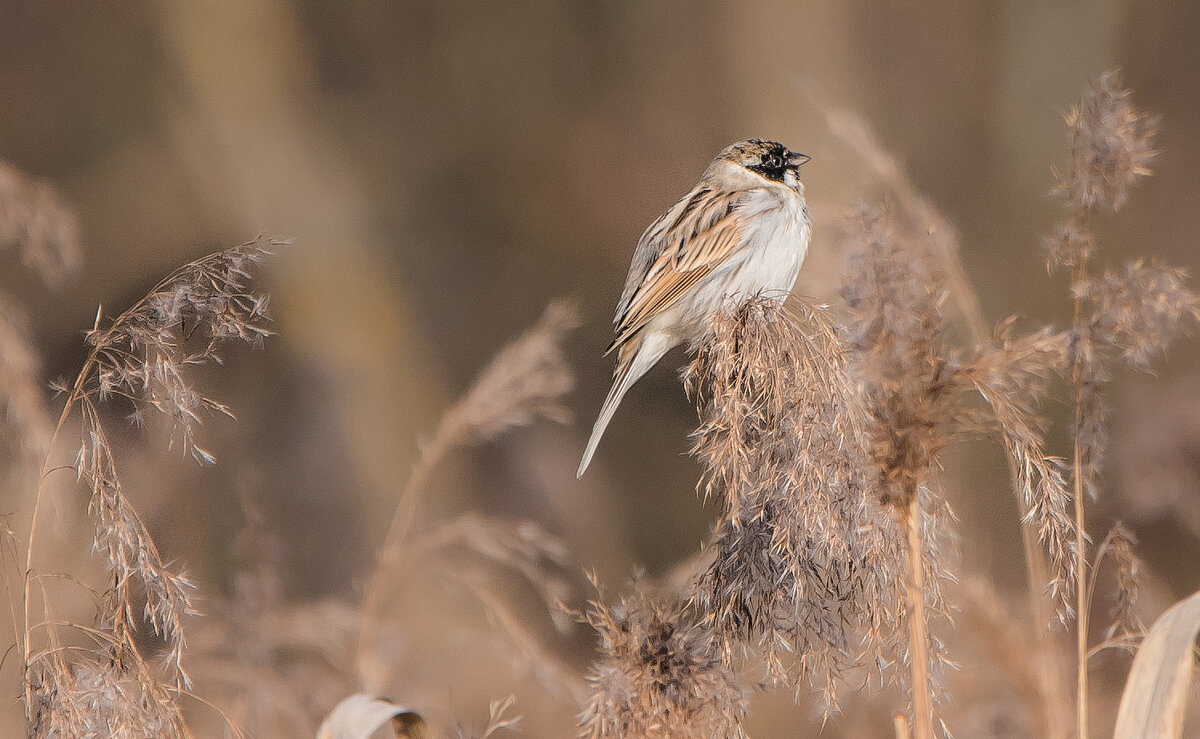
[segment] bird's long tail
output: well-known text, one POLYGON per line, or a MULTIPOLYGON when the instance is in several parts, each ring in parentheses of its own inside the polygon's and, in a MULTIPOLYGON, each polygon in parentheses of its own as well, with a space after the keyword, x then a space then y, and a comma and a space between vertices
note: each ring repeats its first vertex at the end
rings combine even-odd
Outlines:
POLYGON ((613 384, 602 406, 587 444, 577 471, 577 479, 582 477, 590 463, 598 444, 622 399, 628 390, 642 373, 635 373, 631 371, 634 365, 634 361, 619 362, 613 384))

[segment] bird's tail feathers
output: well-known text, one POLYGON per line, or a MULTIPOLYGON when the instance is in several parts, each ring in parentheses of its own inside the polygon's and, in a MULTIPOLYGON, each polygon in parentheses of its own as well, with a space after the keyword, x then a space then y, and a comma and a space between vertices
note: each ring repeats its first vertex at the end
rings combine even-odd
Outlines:
POLYGON ((588 467, 600 440, 606 429, 623 397, 632 385, 641 376, 631 371, 634 363, 628 360, 619 364, 612 386, 602 406, 587 444, 577 471, 577 479, 582 477, 588 467))

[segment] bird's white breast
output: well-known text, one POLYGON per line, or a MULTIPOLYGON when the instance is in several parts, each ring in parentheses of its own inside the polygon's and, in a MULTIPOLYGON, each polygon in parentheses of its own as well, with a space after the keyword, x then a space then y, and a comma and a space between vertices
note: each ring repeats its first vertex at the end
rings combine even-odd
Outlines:
POLYGON ((722 265, 707 276, 672 307, 657 323, 663 328, 670 327, 679 341, 697 341, 707 329, 707 319, 733 302, 756 295, 784 301, 790 293, 807 252, 811 230, 809 218, 801 194, 794 191, 773 188, 752 191, 739 208, 739 217, 743 219, 747 234, 739 249, 722 265))

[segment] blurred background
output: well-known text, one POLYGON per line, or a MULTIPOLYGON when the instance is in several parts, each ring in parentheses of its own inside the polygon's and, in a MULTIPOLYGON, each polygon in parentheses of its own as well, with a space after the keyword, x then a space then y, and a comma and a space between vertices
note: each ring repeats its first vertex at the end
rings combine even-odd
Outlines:
MULTIPOLYGON (((451 457, 431 481, 430 517, 472 510, 537 521, 569 543, 574 563, 618 589, 637 565, 655 573, 696 552, 713 516, 693 491, 699 468, 685 455, 696 417, 673 372, 684 356, 674 352, 627 396, 583 481, 572 474, 610 377, 611 315, 641 230, 691 186, 717 150, 751 135, 776 139, 814 157, 802 170, 817 229, 797 292, 819 300, 835 297, 843 262, 833 237, 853 203, 871 195, 869 166, 847 154, 830 128, 830 111, 853 111, 869 124, 912 181, 958 229, 964 267, 990 322, 1018 313, 1028 324, 1067 324, 1070 305, 1062 275, 1047 276, 1039 241, 1059 214, 1051 169, 1068 158, 1062 115, 1101 71, 1118 68, 1138 105, 1161 119, 1156 173, 1100 231, 1102 263, 1144 256, 1200 272, 1200 5, 1190 0, 911 3, 847 2, 517 3, 237 0, 91 3, 5 0, 0 6, 0 159, 56 185, 79 212, 84 264, 56 290, 46 289, 6 251, 0 286, 24 304, 47 377, 75 375, 98 304, 115 314, 185 260, 265 234, 295 239, 265 270, 277 335, 261 352, 237 351, 204 382, 240 419, 212 419, 204 439, 221 464, 201 470, 168 454, 151 430, 129 430, 127 484, 168 558, 186 563, 207 592, 229 591, 241 491, 251 488, 280 540, 284 599, 357 598, 422 439, 495 352, 534 321, 551 298, 574 297, 584 320, 567 347, 578 376, 571 427, 540 424, 451 457)), ((1120 516, 1139 534, 1160 607, 1200 585, 1200 345, 1177 346, 1157 376, 1119 377, 1114 399, 1111 493, 1093 508, 1099 532, 1120 516)), ((950 449, 943 488, 959 516, 964 566, 1018 593, 1024 577, 1005 463, 996 444, 970 443, 950 449)))

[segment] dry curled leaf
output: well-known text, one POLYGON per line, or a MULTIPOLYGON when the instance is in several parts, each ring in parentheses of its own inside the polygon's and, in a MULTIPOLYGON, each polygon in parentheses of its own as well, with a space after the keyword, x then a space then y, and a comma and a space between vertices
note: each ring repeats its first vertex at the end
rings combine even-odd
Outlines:
POLYGON ((428 739, 430 735, 425 722, 419 714, 399 706, 384 698, 358 693, 345 698, 329 714, 318 730, 317 739, 369 739, 375 731, 390 722, 395 737, 399 739, 428 739))
POLYGON ((1152 626, 1134 660, 1121 701, 1114 735, 1116 739, 1177 738, 1181 736, 1195 660, 1194 644, 1200 631, 1200 591, 1169 608, 1152 626))

